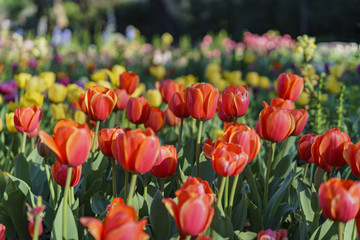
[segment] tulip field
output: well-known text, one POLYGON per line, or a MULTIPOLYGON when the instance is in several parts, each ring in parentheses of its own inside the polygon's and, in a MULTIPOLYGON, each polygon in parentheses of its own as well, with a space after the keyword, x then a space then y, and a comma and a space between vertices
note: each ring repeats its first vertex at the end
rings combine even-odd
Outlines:
POLYGON ((58 44, 45 37, 22 36, 3 28, 0 38, 0 239, 80 239, 111 240, 153 239, 157 240, 176 239, 310 240, 323 239, 355 240, 360 236, 360 156, 360 66, 359 45, 352 43, 321 43, 306 35, 295 38, 270 31, 262 35, 245 32, 242 41, 234 41, 225 31, 205 36, 198 42, 184 35, 175 43, 171 34, 165 33, 149 42, 135 29, 131 37, 117 33, 94 44, 83 45, 75 36, 66 43, 58 44))

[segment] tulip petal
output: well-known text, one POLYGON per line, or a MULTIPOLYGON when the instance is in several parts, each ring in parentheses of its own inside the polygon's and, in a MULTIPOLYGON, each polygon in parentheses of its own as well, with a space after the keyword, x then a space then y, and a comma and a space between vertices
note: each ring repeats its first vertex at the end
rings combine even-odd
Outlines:
POLYGON ((67 164, 71 166, 76 166, 84 163, 87 159, 91 146, 91 137, 88 131, 84 129, 78 129, 77 131, 73 132, 73 134, 67 139, 66 148, 67 164))
POLYGON ((101 237, 103 229, 103 224, 99 219, 92 217, 81 217, 80 219, 80 223, 84 226, 88 228, 88 230, 95 240, 101 240, 101 237))
POLYGON ((39 131, 39 136, 42 142, 51 149, 54 153, 56 155, 61 158, 62 156, 60 151, 53 137, 52 137, 48 134, 42 130, 39 131))

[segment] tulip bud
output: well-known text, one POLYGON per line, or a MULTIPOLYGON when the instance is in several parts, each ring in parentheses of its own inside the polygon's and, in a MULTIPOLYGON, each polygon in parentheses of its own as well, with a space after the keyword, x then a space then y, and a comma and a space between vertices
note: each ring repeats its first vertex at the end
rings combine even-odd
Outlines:
POLYGON ((139 83, 139 77, 136 73, 132 72, 123 72, 120 76, 120 89, 124 89, 126 90, 128 94, 132 94, 135 90, 139 83))
POLYGON ((127 104, 128 101, 130 97, 126 91, 127 90, 121 89, 114 89, 116 96, 117 94, 117 98, 116 107, 114 107, 118 110, 124 110, 126 108, 127 104))
POLYGON ((305 127, 306 124, 308 119, 308 114, 306 110, 304 109, 299 109, 301 110, 295 109, 294 110, 290 110, 290 112, 293 116, 295 121, 295 128, 292 134, 290 135, 295 136, 296 136, 300 135, 305 127))
POLYGON ((26 107, 18 108, 15 110, 14 117, 14 124, 16 129, 20 132, 30 132, 34 131, 37 126, 43 115, 42 113, 42 109, 35 105, 31 107, 26 107))
POLYGON ((176 126, 180 124, 181 119, 175 116, 169 108, 168 107, 165 111, 165 123, 169 126, 176 126))
POLYGON ((224 113, 233 117, 240 117, 244 115, 245 115, 249 105, 250 95, 248 91, 248 86, 240 86, 230 85, 225 88, 222 94, 222 105, 224 113))
POLYGON ((274 230, 268 229, 266 230, 262 230, 258 233, 257 238, 257 240, 288 240, 287 234, 287 230, 285 229, 280 229, 278 232, 274 230))
POLYGON ((186 118, 190 116, 190 114, 186 105, 184 98, 184 94, 182 93, 175 93, 169 102, 168 106, 169 108, 176 117, 181 118, 186 118))
POLYGON ((279 98, 288 99, 294 102, 298 98, 302 91, 304 86, 304 79, 299 76, 294 74, 290 74, 282 73, 278 78, 277 83, 278 81, 277 88, 279 98))
POLYGON ((163 145, 160 147, 160 151, 156 161, 150 172, 155 176, 160 178, 164 178, 171 177, 175 172, 177 165, 177 152, 174 146, 172 145, 163 145))
POLYGON ((46 143, 45 145, 39 137, 37 145, 37 149, 38 153, 41 157, 46 158, 50 156, 52 152, 52 150, 46 146, 46 143))
POLYGON ((156 132, 160 131, 163 127, 165 120, 165 113, 158 108, 151 108, 151 110, 148 118, 144 125, 146 128, 149 127, 151 128, 156 132))
MULTIPOLYGON (((65 187, 66 179, 68 172, 68 166, 65 164, 60 163, 62 162, 57 161, 52 165, 51 172, 51 173, 56 183, 63 187, 65 187)), ((73 167, 71 177, 70 186, 73 187, 77 185, 81 177, 82 167, 82 165, 78 165, 73 167)))
POLYGON ((131 122, 137 124, 145 123, 149 117, 151 109, 150 103, 143 97, 140 97, 136 98, 130 98, 127 104, 126 112, 129 120, 131 122))
POLYGON ((15 129, 14 118, 14 112, 12 112, 7 114, 6 115, 6 122, 7 130, 8 128, 9 132, 14 133, 18 132, 17 131, 16 127, 15 129))
POLYGON ((308 163, 312 163, 314 161, 311 154, 311 149, 312 145, 314 142, 317 135, 313 134, 305 134, 307 135, 303 135, 300 139, 297 146, 298 155, 300 159, 308 163))

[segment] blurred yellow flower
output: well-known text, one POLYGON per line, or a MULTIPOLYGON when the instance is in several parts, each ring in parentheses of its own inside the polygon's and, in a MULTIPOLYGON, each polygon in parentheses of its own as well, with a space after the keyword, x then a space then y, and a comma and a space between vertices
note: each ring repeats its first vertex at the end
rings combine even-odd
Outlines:
POLYGON ((342 76, 344 71, 344 67, 341 65, 335 64, 334 66, 330 66, 329 69, 329 71, 331 74, 332 75, 338 79, 342 76))
POLYGON ((45 91, 46 90, 44 80, 38 77, 32 77, 31 79, 27 80, 25 89, 27 93, 28 92, 39 92, 41 93, 45 91))
POLYGON ((21 106, 29 107, 35 105, 39 106, 41 108, 43 104, 44 100, 44 96, 40 93, 36 92, 26 92, 22 98, 21 97, 20 103, 21 101, 21 106))
POLYGON ((45 85, 46 89, 50 89, 53 85, 55 83, 56 77, 55 73, 51 72, 44 72, 40 73, 39 77, 44 80, 45 85))
POLYGON ((338 81, 336 77, 332 75, 328 75, 325 82, 325 90, 330 93, 337 94, 340 92, 341 83, 339 82, 338 81))
POLYGON ((242 83, 241 79, 242 75, 241 71, 237 70, 235 71, 225 71, 223 72, 224 78, 230 82, 231 84, 236 85, 242 85, 242 83))
POLYGON ((263 89, 269 89, 271 85, 270 79, 266 76, 260 76, 259 81, 259 87, 263 89))
POLYGON ((296 102, 296 104, 298 104, 300 106, 304 106, 308 104, 310 99, 310 97, 309 93, 307 93, 303 91, 300 95, 296 102))
POLYGON ((104 80, 100 80, 96 82, 96 85, 104 86, 105 87, 111 89, 112 87, 110 82, 104 80))
POLYGON ((82 93, 86 92, 85 91, 83 88, 76 84, 69 84, 67 87, 68 91, 67 92, 67 96, 69 100, 70 103, 73 103, 75 99, 77 101, 82 93))
POLYGON ((32 76, 31 74, 27 73, 19 73, 19 74, 14 76, 15 80, 17 83, 19 88, 24 89, 26 86, 27 79, 28 81, 32 76))
POLYGON ((258 73, 256 72, 248 72, 246 76, 246 81, 248 85, 253 86, 257 86, 259 85, 260 77, 258 73))
POLYGON ((3 102, 3 98, 1 94, 0 97, 0 106, 3 102))
POLYGON ((304 36, 299 36, 297 37, 297 41, 295 51, 303 55, 304 55, 305 59, 306 62, 310 61, 314 54, 316 47, 315 41, 316 41, 315 37, 310 37, 307 35, 302 35, 304 36))
POLYGON ((215 88, 218 88, 219 92, 221 93, 226 87, 230 85, 231 84, 227 81, 223 79, 217 79, 219 80, 210 81, 215 88))
POLYGON ((328 100, 328 94, 322 94, 320 99, 320 103, 323 104, 327 102, 328 100))
POLYGON ((105 71, 101 70, 100 70, 96 72, 91 75, 91 80, 96 82, 100 80, 107 80, 107 73, 105 71))
POLYGON ((144 97, 150 102, 152 108, 153 107, 159 107, 161 105, 162 101, 162 97, 160 91, 156 89, 149 89, 144 93, 144 97))
POLYGON ((146 87, 144 83, 139 83, 138 87, 135 90, 130 96, 133 97, 138 97, 143 94, 146 90, 146 87))
POLYGON ((50 112, 53 119, 57 121, 59 120, 66 119, 66 113, 68 109, 68 106, 69 105, 60 103, 56 104, 52 103, 54 104, 50 104, 50 112))
POLYGON ((96 86, 99 85, 95 82, 91 81, 89 83, 88 81, 85 85, 85 89, 89 88, 90 87, 96 86))
POLYGON ((74 121, 80 124, 82 124, 86 123, 87 117, 87 116, 84 112, 80 110, 76 110, 76 111, 74 115, 74 121))
POLYGON ((14 112, 18 107, 22 107, 21 106, 20 102, 14 103, 16 102, 11 101, 8 103, 10 111, 14 112))
POLYGON ((205 70, 205 77, 210 81, 212 79, 217 79, 221 78, 221 72, 220 74, 221 68, 222 67, 218 64, 214 63, 209 63, 211 64, 208 64, 205 70))
POLYGON ((162 45, 166 47, 170 46, 170 45, 173 41, 173 37, 170 33, 166 32, 161 36, 162 45))
POLYGON ((250 50, 246 50, 248 51, 245 51, 244 55, 244 59, 243 59, 246 64, 249 65, 255 62, 256 60, 256 56, 254 52, 250 50))
POLYGON ((224 131, 220 129, 218 129, 215 134, 215 140, 218 139, 218 138, 223 136, 224 135, 224 131))
POLYGON ((126 71, 125 67, 121 65, 114 65, 112 68, 112 72, 114 76, 114 80, 111 79, 112 83, 112 84, 115 88, 119 88, 120 84, 120 75, 124 72, 126 71))
POLYGON ((0 117, 0 131, 4 130, 3 129, 3 121, 0 117))
POLYGON ((151 75, 155 77, 157 81, 163 80, 165 76, 166 72, 166 68, 165 67, 161 65, 156 65, 158 66, 150 66, 149 71, 151 75))
POLYGON ((49 89, 48 94, 49 100, 55 103, 61 103, 65 101, 67 94, 68 88, 65 86, 61 84, 56 83, 49 89))
POLYGON ((190 86, 198 81, 198 78, 191 74, 186 75, 182 76, 181 76, 175 79, 176 82, 184 85, 184 89, 190 86))
POLYGON ((17 132, 17 129, 15 128, 14 121, 14 112, 9 112, 11 113, 6 114, 6 124, 7 128, 10 132, 15 133, 17 132))

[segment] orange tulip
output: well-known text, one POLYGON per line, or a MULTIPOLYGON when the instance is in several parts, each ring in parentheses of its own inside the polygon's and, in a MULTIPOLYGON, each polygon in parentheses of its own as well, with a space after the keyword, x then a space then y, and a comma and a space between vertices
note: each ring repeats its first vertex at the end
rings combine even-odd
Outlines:
POLYGON ((105 128, 101 129, 98 133, 98 141, 100 149, 100 150, 105 156, 109 157, 113 157, 113 156, 111 148, 112 141, 117 137, 117 135, 122 129, 121 127, 118 127, 110 129, 105 128))
POLYGON ((171 177, 175 172, 177 165, 177 152, 174 146, 172 145, 162 145, 160 149, 160 152, 155 163, 150 172, 155 176, 160 178, 164 178, 171 177))
POLYGON ((294 102, 295 102, 301 93, 303 89, 304 85, 304 81, 303 78, 299 76, 294 74, 289 74, 283 73, 278 77, 278 81, 277 88, 279 98, 288 99, 294 102))
POLYGON ((151 109, 150 103, 143 97, 139 97, 135 98, 130 98, 127 104, 127 106, 126 110, 129 121, 135 124, 138 124, 145 123, 149 117, 151 109))
POLYGON ((262 230, 258 233, 257 238, 257 240, 288 240, 287 234, 287 230, 285 229, 280 229, 278 232, 274 230, 268 229, 266 230, 262 230))
POLYGON ((127 104, 128 101, 130 97, 126 91, 127 90, 121 89, 115 89, 114 91, 117 97, 117 100, 115 108, 118 110, 124 110, 126 108, 127 104))
POLYGON ((110 240, 114 239, 119 240, 142 240, 149 239, 149 235, 144 232, 144 227, 146 226, 147 220, 143 219, 139 221, 134 208, 130 206, 125 205, 123 201, 119 201, 119 203, 115 205, 110 209, 105 218, 104 222, 102 222, 98 219, 93 217, 80 217, 80 223, 84 226, 88 228, 88 230, 95 240, 110 240))
POLYGON ((244 151, 242 147, 236 144, 228 143, 221 141, 217 146, 211 154, 211 162, 213 167, 216 172, 223 176, 235 176, 240 174, 244 169, 248 161, 248 156, 244 151))
POLYGON ((300 135, 305 127, 306 124, 308 119, 308 114, 306 110, 307 109, 303 109, 297 110, 299 109, 293 109, 295 110, 290 110, 290 112, 293 116, 295 121, 295 128, 292 134, 290 135, 295 136, 296 136, 300 135))
POLYGON ((314 162, 313 158, 311 154, 311 149, 312 145, 314 142, 317 135, 313 134, 305 134, 307 135, 303 135, 300 139, 297 146, 298 155, 300 159, 308 163, 310 163, 314 162))
POLYGON ((169 126, 176 126, 180 124, 181 119, 175 116, 169 108, 168 107, 165 111, 165 123, 169 126))
POLYGON ((346 165, 345 159, 343 155, 345 144, 350 141, 350 136, 345 132, 341 132, 339 128, 334 128, 330 130, 326 130, 324 134, 317 137, 312 145, 311 150, 312 156, 316 165, 323 169, 327 171, 331 170, 331 167, 340 167, 346 165))
POLYGON ((360 143, 359 141, 356 145, 351 142, 346 142, 344 146, 344 152, 343 154, 346 161, 351 168, 353 175, 359 178, 360 176, 360 143))
POLYGON ((15 110, 14 117, 14 124, 16 129, 20 132, 25 132, 30 133, 28 132, 33 132, 36 128, 43 115, 42 110, 42 109, 35 105, 31 107, 26 107, 18 108, 15 110))
POLYGON ((75 166, 83 164, 87 159, 91 148, 92 138, 89 128, 86 124, 78 124, 71 120, 60 120, 55 126, 53 132, 54 137, 52 137, 45 132, 40 129, 39 135, 42 141, 53 151, 55 155, 57 160, 64 164, 66 164, 74 167, 75 166))
MULTIPOLYGON (((60 163, 62 162, 57 161, 52 165, 51 172, 51 173, 54 179, 57 184, 63 187, 65 187, 66 179, 68 171, 68 166, 65 164, 60 163)), ((71 176, 70 186, 73 187, 77 185, 81 177, 82 169, 82 165, 78 165, 73 168, 71 176)))
POLYGON ((211 84, 207 83, 202 83, 198 84, 192 84, 192 86, 187 88, 185 94, 185 102, 191 116, 196 119, 203 121, 208 120, 214 117, 216 109, 219 96, 219 92, 217 88, 214 88, 211 84))
POLYGON ((128 94, 132 94, 135 90, 137 86, 139 83, 139 77, 136 73, 132 72, 123 72, 120 76, 120 89, 125 89, 128 94))
POLYGON ((87 112, 91 120, 97 121, 99 120, 101 121, 107 118, 111 113, 115 107, 117 102, 117 97, 114 91, 105 87, 101 86, 94 86, 88 88, 85 95, 85 99, 84 99, 87 112))
POLYGON ((0 240, 5 240, 5 233, 6 227, 2 224, 0 224, 0 240))
POLYGON ((119 204, 122 205, 124 205, 125 204, 124 199, 123 199, 120 197, 115 197, 110 204, 107 205, 106 210, 107 211, 109 211, 114 207, 119 204))
POLYGON ((233 117, 240 117, 244 115, 247 111, 249 104, 250 99, 250 95, 248 91, 248 86, 240 86, 230 85, 225 88, 222 93, 222 105, 224 113, 233 117))
POLYGON ((165 103, 168 103, 171 99, 174 94, 178 92, 182 92, 184 87, 183 84, 178 83, 170 79, 168 79, 161 82, 159 88, 162 98, 165 103))
MULTIPOLYGON (((287 100, 280 98, 273 98, 270 103, 270 106, 274 107, 278 107, 283 108, 289 110, 293 109, 294 107, 293 102, 289 100, 287 100)), ((263 102, 263 106, 265 107, 269 106, 264 100, 263 102)))
POLYGON ((319 194, 319 201, 322 212, 325 217, 334 221, 345 222, 345 223, 351 220, 356 216, 359 211, 360 205, 360 183, 349 180, 345 180, 337 178, 332 178, 326 182, 320 185, 319 194))
POLYGON ((276 108, 269 106, 262 110, 259 116, 259 126, 264 139, 268 140, 272 142, 280 142, 284 140, 294 131, 295 127, 295 122, 294 118, 288 110, 280 108, 276 108))
POLYGON ((234 117, 225 113, 223 107, 222 100, 222 96, 220 96, 218 101, 217 108, 217 112, 219 119, 223 122, 232 122, 234 121, 234 117))
POLYGON ((181 118, 186 118, 190 116, 190 114, 184 99, 184 94, 182 93, 175 93, 171 99, 170 100, 168 106, 169 108, 176 117, 181 118))
POLYGON ((112 143, 112 148, 113 156, 124 169, 128 171, 139 173, 145 173, 150 171, 156 161, 158 155, 160 150, 160 143, 159 139, 155 134, 153 130, 149 128, 145 130, 138 129, 126 132, 121 130, 117 136, 112 143))
POLYGON ((148 118, 144 125, 146 128, 149 127, 155 131, 156 132, 160 131, 162 129, 165 122, 165 113, 158 108, 151 108, 151 110, 148 118))
POLYGON ((178 198, 178 204, 171 198, 164 199, 162 200, 169 212, 174 218, 177 226, 180 232, 180 239, 185 239, 185 235, 197 236, 199 234, 205 231, 210 225, 212 221, 214 213, 212 206, 215 197, 208 183, 200 178, 196 178, 189 176, 187 180, 183 185, 182 188, 176 191, 175 194, 178 198))

